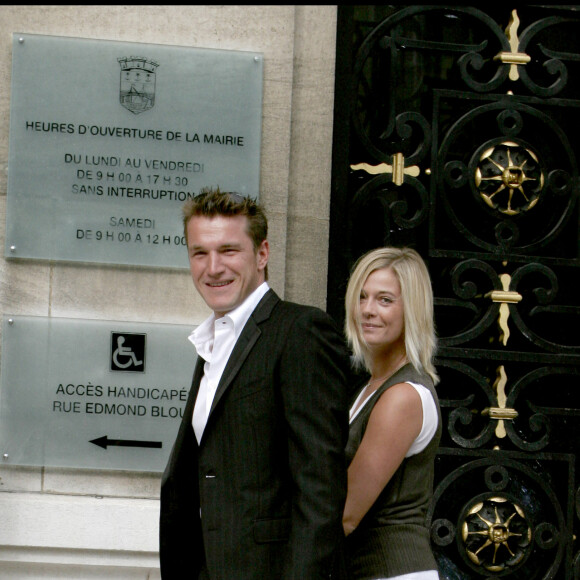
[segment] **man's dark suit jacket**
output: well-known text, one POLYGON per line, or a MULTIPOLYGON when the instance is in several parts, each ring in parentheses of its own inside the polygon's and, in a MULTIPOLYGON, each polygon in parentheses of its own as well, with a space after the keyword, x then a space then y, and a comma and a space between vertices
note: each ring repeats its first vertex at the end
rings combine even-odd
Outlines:
POLYGON ((348 372, 348 356, 340 336, 328 315, 318 309, 283 301, 270 289, 250 317, 237 342, 219 384, 199 447, 191 425, 194 404, 205 362, 199 357, 184 415, 162 482, 161 496, 160 547, 161 572, 163 580, 196 580, 204 562, 211 580, 311 580, 329 577, 336 550, 343 540, 342 516, 346 494, 346 469, 344 450, 348 434, 346 379, 348 372))

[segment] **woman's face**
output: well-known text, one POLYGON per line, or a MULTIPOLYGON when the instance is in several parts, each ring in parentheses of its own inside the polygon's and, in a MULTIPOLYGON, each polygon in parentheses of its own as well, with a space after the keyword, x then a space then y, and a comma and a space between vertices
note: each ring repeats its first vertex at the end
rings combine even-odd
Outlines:
POLYGON ((404 316, 400 285, 397 276, 391 268, 387 267, 375 271, 368 276, 362 288, 360 298, 360 319, 362 334, 369 347, 373 350, 380 350, 396 348, 404 348, 404 316))

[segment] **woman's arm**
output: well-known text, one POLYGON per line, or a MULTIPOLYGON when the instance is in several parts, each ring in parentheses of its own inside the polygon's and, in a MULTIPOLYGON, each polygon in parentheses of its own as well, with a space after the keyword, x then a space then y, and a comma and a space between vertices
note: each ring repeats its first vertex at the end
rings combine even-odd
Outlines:
POLYGON ((399 383, 389 388, 382 394, 372 410, 363 439, 348 469, 348 492, 343 517, 343 526, 346 536, 354 530, 375 501, 402 462, 408 450, 421 431, 423 419, 422 402, 415 388, 407 383, 399 383))

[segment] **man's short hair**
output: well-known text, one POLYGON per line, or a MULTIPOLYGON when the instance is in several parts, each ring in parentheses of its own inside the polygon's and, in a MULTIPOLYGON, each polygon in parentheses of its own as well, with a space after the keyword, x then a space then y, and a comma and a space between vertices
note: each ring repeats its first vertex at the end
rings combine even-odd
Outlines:
POLYGON ((267 239, 268 229, 267 219, 263 208, 253 199, 235 192, 223 192, 218 188, 202 188, 199 194, 185 202, 183 209, 183 221, 185 237, 187 241, 187 226, 191 217, 196 216, 210 217, 221 216, 232 217, 241 215, 248 218, 248 234, 252 240, 255 251, 259 248, 264 240, 267 239))

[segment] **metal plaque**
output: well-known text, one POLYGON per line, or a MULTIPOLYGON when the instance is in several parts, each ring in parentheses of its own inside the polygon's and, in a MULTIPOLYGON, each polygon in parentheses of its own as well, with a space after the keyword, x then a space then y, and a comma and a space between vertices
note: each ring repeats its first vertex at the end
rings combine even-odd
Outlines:
POLYGON ((195 349, 188 339, 192 327, 181 325, 102 321, 24 316, 5 316, 3 320, 2 361, 0 380, 0 464, 12 465, 50 466, 116 470, 164 471, 186 403, 196 358, 195 349))
POLYGON ((259 186, 263 67, 263 56, 257 53, 22 34, 14 34, 7 202, 6 257, 122 264, 186 269, 188 265, 181 219, 182 203, 208 185, 258 198, 259 186))

